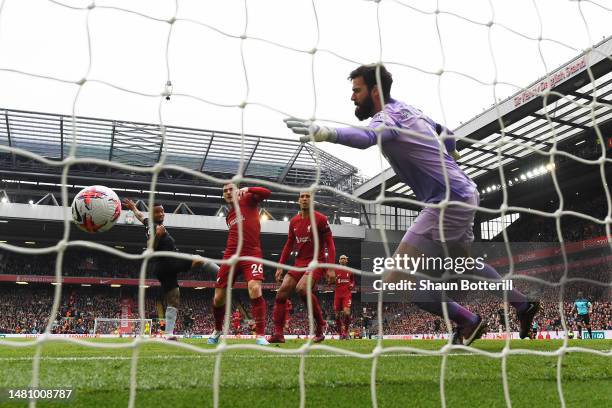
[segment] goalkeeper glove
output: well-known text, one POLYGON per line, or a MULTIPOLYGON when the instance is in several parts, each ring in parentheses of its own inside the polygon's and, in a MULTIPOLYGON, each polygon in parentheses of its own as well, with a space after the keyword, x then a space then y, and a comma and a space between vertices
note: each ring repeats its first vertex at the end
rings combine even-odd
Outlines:
POLYGON ((323 142, 325 141, 335 143, 337 139, 337 134, 336 129, 317 125, 309 121, 295 118, 283 119, 288 128, 292 130, 294 133, 304 135, 300 137, 300 142, 305 143, 312 140, 310 134, 313 137, 315 142, 323 142))

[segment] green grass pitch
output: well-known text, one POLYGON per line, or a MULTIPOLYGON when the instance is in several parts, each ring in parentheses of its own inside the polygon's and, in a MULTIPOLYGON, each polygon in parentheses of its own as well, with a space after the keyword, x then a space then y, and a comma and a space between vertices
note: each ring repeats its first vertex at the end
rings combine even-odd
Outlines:
MULTIPOLYGON (((132 350, 92 348, 53 340, 42 347, 40 371, 40 388, 55 388, 70 387, 76 390, 72 400, 60 403, 38 402, 38 407, 124 407, 128 404, 132 350)), ((139 351, 136 407, 212 407, 214 355, 206 355, 158 343, 142 345, 139 351)), ((220 407, 298 407, 300 397, 298 377, 300 358, 252 350, 225 350, 221 362, 220 407)), ((338 355, 327 350, 311 350, 305 364, 306 407, 371 407, 370 384, 372 360, 338 355)), ((442 357, 394 352, 379 358, 376 373, 377 400, 380 407, 439 407, 441 403, 439 382, 442 357)), ((501 360, 458 350, 447 359, 444 384, 447 407, 504 407, 501 360)), ((562 367, 562 382, 567 406, 612 406, 612 356, 573 352, 565 355, 562 367)), ((560 405, 556 382, 557 356, 512 355, 508 357, 507 370, 513 407, 555 407, 560 405)), ((0 345, 0 386, 4 394, 0 406, 13 407, 28 406, 25 402, 7 401, 6 390, 27 387, 32 377, 32 359, 35 347, 10 347, 0 345)), ((375 340, 329 341, 322 344, 364 353, 370 353, 376 345, 375 340)), ((552 351, 560 347, 561 341, 526 341, 511 341, 511 348, 552 351)), ((439 341, 384 341, 383 347, 406 346, 430 350, 438 349, 447 343, 439 341)), ((612 340, 572 340, 569 344, 608 352, 612 347, 612 340)), ((474 343, 477 348, 488 351, 501 351, 504 341, 481 341, 474 343)), ((196 347, 211 349, 203 339, 183 340, 196 347)), ((297 348, 305 343, 297 340, 284 344, 280 348, 297 348)), ((90 340, 98 343, 118 340, 90 340)), ((242 341, 228 341, 233 345, 242 341)))

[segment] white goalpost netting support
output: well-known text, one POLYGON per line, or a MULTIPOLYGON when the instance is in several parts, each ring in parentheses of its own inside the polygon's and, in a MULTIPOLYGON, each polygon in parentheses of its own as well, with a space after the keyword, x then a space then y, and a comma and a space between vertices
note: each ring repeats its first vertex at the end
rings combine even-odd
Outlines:
POLYGON ((133 319, 111 318, 96 318, 94 324, 93 335, 102 334, 106 334, 122 336, 151 335, 151 331, 153 326, 153 319, 133 319))
MULTIPOLYGON (((158 100, 158 113, 163 145, 165 131, 162 104, 167 103, 166 97, 189 99, 195 103, 209 104, 219 107, 240 110, 242 122, 245 108, 254 106, 288 117, 293 115, 281 106, 268 106, 249 99, 249 73, 242 47, 245 41, 259 41, 286 51, 310 56, 312 67, 312 90, 315 97, 311 120, 324 119, 317 116, 315 61, 318 55, 332 55, 357 66, 371 61, 355 61, 338 50, 319 48, 317 5, 312 3, 317 39, 309 48, 297 49, 274 40, 250 36, 247 17, 241 35, 229 34, 214 26, 195 20, 179 17, 180 2, 176 0, 173 14, 162 18, 126 8, 99 5, 94 1, 85 6, 73 2, 51 1, 55 6, 81 13, 86 27, 89 60, 87 67, 78 78, 67 79, 11 68, 7 61, 3 61, 0 71, 47 81, 76 85, 78 89, 73 100, 73 122, 65 125, 71 129, 68 155, 61 161, 50 160, 22 148, 0 145, 0 151, 28 158, 62 170, 62 204, 69 207, 67 183, 71 166, 87 163, 151 175, 149 203, 154 203, 158 175, 164 170, 178 171, 218 184, 229 182, 256 183, 297 194, 304 189, 246 177, 243 173, 246 159, 243 139, 235 141, 240 150, 240 166, 234 178, 225 180, 179 166, 166 164, 167 151, 163 149, 158 163, 149 167, 132 166, 104 160, 77 156, 76 110, 83 87, 87 84, 110 87, 120 92, 158 100), (166 85, 173 82, 169 49, 176 25, 195 25, 204 30, 212 30, 223 37, 240 41, 242 68, 246 85, 243 103, 227 104, 207 100, 194 95, 173 93, 170 86, 149 94, 98 79, 90 75, 94 53, 91 43, 94 33, 90 27, 90 17, 101 10, 131 14, 155 24, 164 25, 169 29, 164 43, 158 45, 165 48, 166 85)), ((305 406, 307 390, 305 379, 306 356, 314 349, 371 361, 371 405, 377 407, 377 371, 379 356, 388 353, 405 352, 420 355, 442 356, 439 392, 442 406, 446 407, 445 382, 448 355, 453 351, 461 350, 501 361, 501 375, 506 406, 512 406, 507 369, 508 356, 520 354, 557 357, 557 386, 560 405, 565 406, 562 376, 564 356, 568 353, 589 353, 612 358, 611 352, 569 346, 567 337, 558 349, 550 352, 511 347, 509 336, 501 352, 490 352, 471 347, 448 344, 437 350, 425 350, 412 346, 388 347, 383 346, 382 300, 379 296, 377 330, 379 335, 376 345, 369 353, 360 353, 323 344, 314 344, 309 340, 297 349, 267 348, 249 344, 227 344, 224 339, 216 348, 202 348, 179 342, 168 345, 193 352, 216 356, 213 375, 213 406, 219 407, 222 354, 231 350, 250 349, 263 353, 280 353, 300 356, 299 377, 300 408, 305 406)), ((38 388, 42 348, 50 342, 61 341, 87 347, 106 348, 123 348, 132 350, 128 407, 134 407, 138 390, 137 371, 141 346, 161 340, 139 336, 129 343, 95 343, 75 338, 58 339, 50 336, 54 317, 58 314, 63 286, 57 283, 54 289, 54 301, 44 334, 33 341, 17 342, 0 339, 1 347, 36 347, 33 363, 31 387, 38 388)), ((397 65, 417 70, 438 78, 438 87, 434 92, 440 95, 441 77, 451 74, 458 75, 491 88, 491 100, 498 108, 496 59, 490 33, 493 27, 502 27, 539 46, 544 42, 553 42, 579 53, 583 51, 541 35, 534 37, 508 28, 496 20, 494 6, 490 4, 491 20, 475 21, 453 12, 440 9, 424 10, 399 2, 395 3, 432 17, 435 24, 438 42, 443 45, 439 19, 441 15, 451 16, 487 30, 491 57, 495 72, 492 81, 484 81, 462 72, 447 71, 444 62, 444 46, 440 50, 442 62, 438 70, 424 71, 421 67, 402 62, 397 65)), ((0 242, 1 249, 27 255, 49 253, 57 253, 55 275, 56 282, 62 282, 62 262, 67 248, 76 247, 91 248, 128 259, 142 260, 138 298, 139 322, 145 321, 145 280, 148 261, 155 256, 173 256, 191 260, 191 255, 152 251, 152 241, 148 241, 148 248, 138 255, 129 254, 111 247, 91 242, 70 240, 70 219, 65 217, 63 238, 55 245, 44 248, 26 248, 0 242)), ((503 188, 503 204, 497 209, 475 208, 480 211, 505 215, 510 212, 530 213, 554 219, 559 242, 564 243, 561 231, 561 216, 571 215, 605 226, 606 234, 611 235, 612 207, 604 166, 612 162, 604 153, 593 161, 556 150, 556 138, 552 137, 553 148, 547 152, 539 152, 552 163, 558 154, 584 164, 596 166, 600 169, 607 205, 607 215, 603 220, 564 209, 564 198, 553 167, 551 175, 559 200, 559 210, 549 213, 508 205, 508 192, 503 188)), ((317 183, 308 188, 312 193, 324 189, 354 200, 361 204, 382 204, 392 202, 384 195, 385 187, 383 179, 381 193, 375 200, 365 200, 317 183)), ((597 137, 603 147, 604 139, 595 122, 595 109, 603 104, 594 99, 582 104, 568 99, 574 106, 589 109, 597 137)), ((562 244, 562 256, 566 267, 560 282, 547 282, 534 277, 524 278, 545 285, 563 288, 570 280, 567 273, 567 255, 562 244)), ((531 144, 507 140, 503 133, 504 124, 500 121, 502 135, 493 144, 498 152, 501 165, 501 148, 509 143, 534 151, 531 144)), ((393 202, 400 201, 425 207, 447 208, 449 204, 448 175, 444 173, 448 197, 435 206, 406 198, 392 198, 393 202)), ((379 11, 383 1, 373 1, 371 12, 377 17, 379 38, 378 63, 394 63, 383 59, 379 11)), ((224 334, 229 332, 232 288, 227 295, 224 334)), ((564 298, 562 289, 558 303, 563 329, 567 329, 563 304, 564 298)), ((251 257, 234 257, 227 260, 212 259, 216 262, 235 266, 240 259, 253 260, 251 257)), ((314 331, 312 305, 309 300, 308 309, 311 337, 314 331)), ((4 12, 9 1, 0 3, 0 27, 5 18, 4 12)), ((586 49, 587 56, 610 59, 609 55, 597 55, 596 50, 586 49)), ((577 1, 575 11, 581 16, 585 1, 577 1)), ((611 287, 608 283, 581 279, 590 284, 611 287)), ((262 259, 263 264, 273 267, 281 266, 272 260, 262 259)), ((504 242, 507 252, 511 254, 508 237, 504 229, 504 242)), ((540 49, 544 71, 550 73, 550 69, 540 49)), ((500 165, 501 186, 506 187, 506 178, 500 165)), ((242 226, 239 222, 239 251, 242 246, 242 226)), ((244 15, 248 17, 249 1, 244 1, 244 15)), ((554 130, 552 119, 545 113, 553 136, 554 130)), ((357 274, 372 275, 371 271, 350 270, 357 274)), ((444 320, 450 335, 451 325, 447 315, 444 320)), ((315 254, 321 244, 315 234, 315 254)), ((444 117, 444 101, 439 95, 439 101, 444 117)), ((541 94, 545 98, 554 92, 545 90, 541 94)), ((331 267, 314 261, 311 266, 331 267)), ((469 143, 484 143, 478 140, 463 139, 469 143)), ((589 32, 588 22, 583 19, 585 31, 589 32)), ((611 13, 610 9, 601 6, 603 13, 611 13)), ((395 250, 387 246, 387 257, 395 250)), ((144 329, 144 325, 139 325, 139 335, 144 329)), ((382 236, 386 240, 385 230, 381 229, 382 236)), ((522 86, 510 84, 518 90, 522 86)), ((510 277, 514 270, 511 262, 510 277)), ((537 1, 533 9, 537 12, 537 1)), ((446 122, 443 116, 439 122, 446 122)))

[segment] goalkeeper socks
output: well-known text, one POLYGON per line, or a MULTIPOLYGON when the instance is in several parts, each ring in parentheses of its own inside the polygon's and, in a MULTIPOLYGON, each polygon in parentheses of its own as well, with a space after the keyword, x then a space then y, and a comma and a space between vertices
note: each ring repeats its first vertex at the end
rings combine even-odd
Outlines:
POLYGON ((167 306, 165 314, 166 329, 165 333, 167 334, 165 335, 173 335, 178 312, 177 308, 171 306, 167 306))
POLYGON ((215 324, 215 330, 219 332, 223 331, 223 324, 225 313, 225 305, 218 307, 217 307, 213 305, 213 313, 215 324))
POLYGON ((592 330, 590 326, 587 330, 588 330, 589 338, 592 339, 593 339, 592 334, 592 330))
MULTIPOLYGON (((522 313, 527 310, 529 306, 529 302, 526 296, 517 290, 513 290, 508 292, 507 298, 508 298, 510 304, 515 308, 518 313, 522 313)), ((477 268, 473 269, 475 275, 492 279, 502 279, 498 272, 491 266, 487 264, 483 264, 483 268, 477 268)), ((495 295, 501 298, 503 297, 503 291, 492 291, 495 295)))
MULTIPOLYGON (((318 299, 314 294, 311 294, 312 306, 313 311, 313 315, 316 325, 316 335, 322 334, 323 327, 324 325, 324 321, 318 299)), ((307 306, 307 296, 299 296, 304 302, 307 306)))
POLYGON ((274 307, 273 311, 273 315, 274 329, 273 334, 279 335, 283 335, 283 330, 286 320, 286 299, 280 299, 276 298, 274 307))
POLYGON ((262 296, 255 299, 251 299, 251 313, 255 321, 255 327, 257 336, 265 336, 266 316, 266 303, 262 296))

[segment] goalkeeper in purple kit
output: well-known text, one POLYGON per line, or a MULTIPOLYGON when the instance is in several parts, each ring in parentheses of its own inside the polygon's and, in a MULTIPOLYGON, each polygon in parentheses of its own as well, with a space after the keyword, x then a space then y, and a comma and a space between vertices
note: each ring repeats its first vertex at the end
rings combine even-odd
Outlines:
MULTIPOLYGON (((419 201, 429 204, 436 204, 445 199, 446 191, 450 191, 450 200, 475 206, 479 205, 479 195, 475 184, 461 169, 453 158, 458 159, 454 139, 449 137, 452 133, 417 109, 390 96, 392 77, 383 65, 363 65, 351 72, 349 78, 352 82, 352 100, 356 106, 355 115, 359 120, 372 119, 366 128, 330 128, 299 119, 291 118, 284 120, 293 133, 302 134, 301 141, 330 142, 363 149, 376 145, 380 134, 382 152, 399 178, 410 187, 419 201), (445 136, 443 146, 440 140, 439 135, 445 136), (379 70, 380 84, 375 78, 379 70), (447 183, 443 175, 446 168, 447 183)), ((440 234, 440 222, 444 232, 444 241, 452 258, 471 257, 471 245, 474 239, 472 228, 476 209, 451 204, 446 207, 443 218, 439 208, 425 207, 406 232, 394 255, 413 257, 425 256, 439 256, 443 254, 442 238, 440 234)), ((487 328, 483 319, 454 301, 447 301, 443 292, 432 290, 414 302, 422 309, 439 316, 443 316, 442 302, 446 301, 449 318, 458 325, 454 337, 457 342, 468 345, 481 336, 487 328)), ((539 308, 539 303, 529 301, 522 293, 514 290, 507 292, 509 301, 516 309, 520 324, 520 338, 528 337, 531 323, 539 308)), ((473 273, 489 279, 501 279, 500 275, 489 265, 485 264, 473 273)), ((399 279, 400 271, 390 271, 384 279, 391 281, 399 279)), ((501 296, 503 292, 498 291, 494 293, 501 296)))

